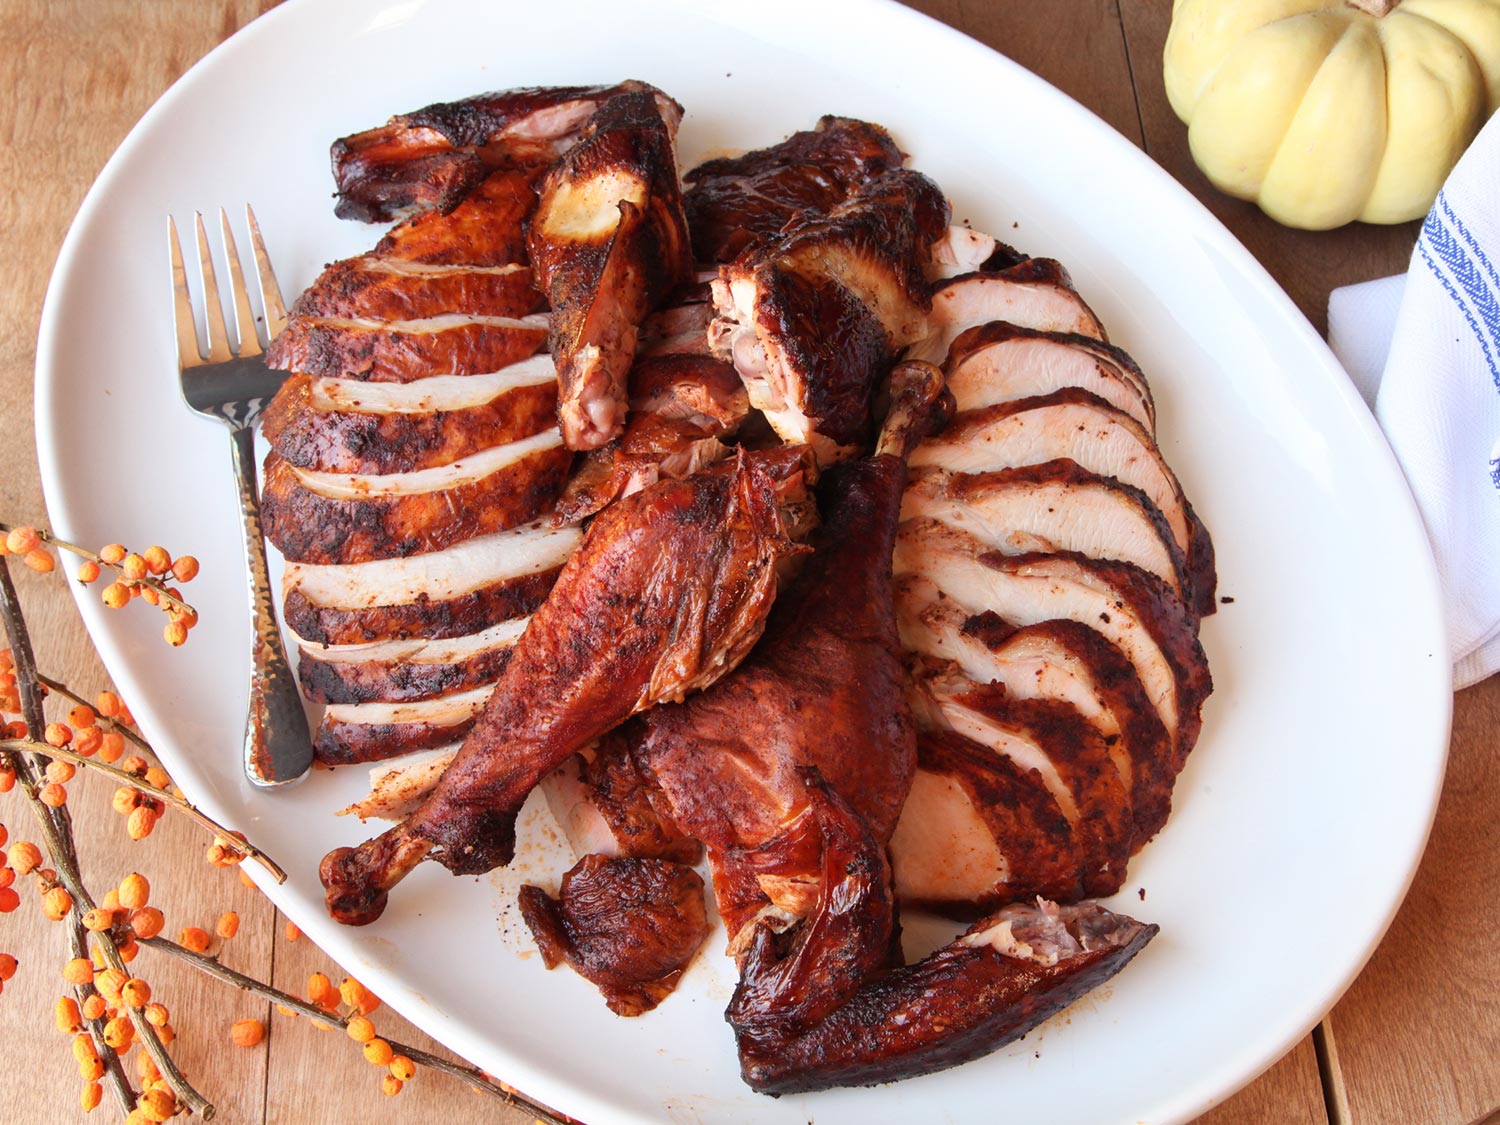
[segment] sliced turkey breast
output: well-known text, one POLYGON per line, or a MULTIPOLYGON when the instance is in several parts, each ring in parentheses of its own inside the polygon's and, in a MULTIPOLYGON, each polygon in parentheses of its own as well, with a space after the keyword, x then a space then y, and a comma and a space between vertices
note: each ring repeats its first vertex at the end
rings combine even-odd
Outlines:
MULTIPOLYGON (((293 374, 273 400, 263 417, 263 432, 273 451, 297 469, 344 475, 407 474, 453 464, 498 446, 526 439, 555 428, 556 379, 545 378, 524 382, 505 381, 487 401, 450 410, 432 409, 422 412, 378 408, 387 404, 347 394, 347 387, 420 387, 423 383, 399 385, 370 384, 293 374), (334 400, 350 403, 350 410, 327 405, 334 400)), ((439 377, 457 382, 493 380, 491 376, 439 377)))
POLYGON ((496 624, 529 614, 543 601, 560 568, 582 539, 578 528, 532 525, 467 540, 445 550, 393 559, 338 565, 287 564, 283 581, 285 623, 305 642, 339 645, 405 638, 435 639, 472 635, 496 624))
POLYGON ((457 471, 470 468, 463 462, 419 473, 367 478, 343 478, 296 469, 273 452, 267 455, 261 514, 266 536, 291 561, 321 564, 349 564, 441 550, 467 539, 523 525, 549 509, 562 488, 572 456, 554 432, 499 448, 508 453, 476 456, 488 473, 465 480, 457 471), (402 476, 410 490, 435 482, 439 486, 427 491, 393 491, 402 476), (533 445, 519 458, 510 456, 513 446, 533 445), (450 487, 441 487, 451 479, 458 480, 450 487), (450 474, 427 478, 424 474, 450 474))
POLYGON ((526 260, 525 223, 537 204, 536 184, 545 166, 502 169, 492 173, 453 209, 428 211, 397 224, 379 242, 372 253, 384 259, 431 265, 451 265, 467 267, 501 267, 526 260))
POLYGON ((320 763, 330 766, 379 761, 410 752, 435 748, 460 741, 478 717, 494 687, 492 683, 427 700, 403 703, 336 704, 328 706, 314 738, 315 757, 320 763))
POLYGON ((1198 735, 1201 705, 1211 690, 1211 680, 1192 617, 1180 601, 1159 579, 1127 563, 1093 560, 1074 555, 1001 555, 967 534, 932 520, 916 520, 902 526, 893 562, 896 575, 916 574, 929 580, 971 616, 988 610, 1018 627, 1058 618, 1075 621, 1095 629, 1125 653, 1174 742, 1174 768, 1178 768, 1198 735))
POLYGON ((1023 328, 1006 322, 991 322, 967 329, 953 341, 944 370, 959 412, 1044 395, 1070 386, 1088 391, 1136 419, 1149 434, 1155 431, 1155 410, 1150 390, 1134 361, 1122 349, 1085 335, 1023 328))
POLYGON ((539 350, 547 340, 547 315, 515 317, 450 314, 421 319, 384 321, 367 317, 301 317, 291 320, 275 340, 266 358, 272 368, 335 377, 404 383, 437 375, 469 375, 489 373, 524 360, 539 350))
POLYGON ((1066 703, 1098 728, 1120 775, 1130 789, 1136 831, 1134 848, 1138 849, 1158 831, 1169 813, 1174 770, 1171 744, 1167 732, 1125 654, 1092 628, 1073 621, 1053 619, 1018 629, 990 611, 969 615, 925 578, 907 574, 896 583, 898 625, 903 645, 913 654, 953 662, 974 682, 999 684, 1015 699, 1047 698, 1066 703))
POLYGON ((297 300, 290 311, 292 317, 372 318, 384 321, 410 321, 451 314, 519 318, 538 311, 545 301, 534 283, 531 267, 520 262, 497 266, 429 265, 369 254, 331 264, 297 300))
POLYGON ((1103 340, 1108 338, 1096 316, 1074 289, 1065 268, 1051 259, 1030 259, 1008 269, 964 275, 948 280, 934 290, 926 337, 908 350, 907 357, 943 364, 955 339, 966 329, 998 320, 1044 331, 1076 333, 1103 340))
POLYGON ((370 791, 365 797, 341 810, 335 815, 356 815, 361 821, 372 817, 398 822, 419 805, 436 786, 443 773, 456 755, 458 742, 430 750, 416 752, 383 762, 370 769, 370 791))
POLYGON ((1212 613, 1215 582, 1212 542, 1183 495, 1177 479, 1163 459, 1152 437, 1137 421, 1086 391, 1069 387, 1044 396, 995 405, 959 415, 945 431, 923 443, 910 458, 914 469, 932 466, 962 473, 988 472, 1064 459, 1077 463, 1083 470, 1140 490, 1163 515, 1187 561, 1190 603, 1198 614, 1212 613))
POLYGON ((511 648, 524 630, 528 617, 519 617, 463 637, 433 640, 416 638, 347 645, 320 645, 301 640, 298 673, 304 694, 315 703, 343 704, 374 702, 406 702, 431 698, 497 681, 509 659, 511 648))
POLYGON ((1158 576, 1181 596, 1186 586, 1186 563, 1162 514, 1141 491, 1084 470, 1070 459, 976 474, 926 470, 915 475, 903 499, 902 519, 933 518, 963 531, 1006 554, 1073 552, 1091 557, 1124 560, 1158 576))

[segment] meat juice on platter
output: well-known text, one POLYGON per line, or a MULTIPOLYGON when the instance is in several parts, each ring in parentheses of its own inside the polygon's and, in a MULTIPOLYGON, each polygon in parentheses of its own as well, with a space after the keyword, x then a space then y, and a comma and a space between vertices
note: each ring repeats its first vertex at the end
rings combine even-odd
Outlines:
POLYGON ((340 216, 391 225, 368 254, 331 265, 298 300, 269 360, 293 374, 268 410, 264 527, 285 558, 284 619, 298 638, 303 692, 325 706, 315 745, 324 766, 372 763, 370 793, 345 812, 393 822, 380 836, 325 856, 320 870, 332 916, 354 926, 378 919, 399 881, 426 858, 471 875, 512 861, 519 807, 539 787, 579 858, 554 894, 526 886, 520 908, 550 968, 566 962, 627 1017, 667 1000, 708 934, 705 866, 740 977, 727 1011, 745 1082, 766 1094, 888 1082, 960 1064, 1010 1042, 1124 967, 1157 929, 1087 901, 1120 890, 1129 861, 1164 824, 1211 685, 1197 624, 1215 608, 1212 542, 1155 442, 1155 406, 1144 373, 1108 336, 1061 266, 952 223, 948 200, 878 124, 830 116, 774 146, 682 170, 676 154, 681 105, 644 82, 510 90, 420 109, 332 145, 340 216), (903 963, 900 909, 932 911, 969 925, 933 954, 903 963))

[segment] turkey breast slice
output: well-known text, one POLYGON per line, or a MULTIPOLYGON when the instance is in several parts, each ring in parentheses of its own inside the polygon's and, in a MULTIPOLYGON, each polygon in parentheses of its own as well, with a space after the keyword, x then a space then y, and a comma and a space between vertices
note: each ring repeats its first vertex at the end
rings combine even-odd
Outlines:
POLYGON ((1130 562, 1159 577, 1181 596, 1185 587, 1185 560, 1159 510, 1138 490, 1083 470, 1070 459, 994 472, 968 474, 931 470, 916 474, 903 499, 902 519, 930 517, 968 533, 1003 553, 1068 552, 1130 562))

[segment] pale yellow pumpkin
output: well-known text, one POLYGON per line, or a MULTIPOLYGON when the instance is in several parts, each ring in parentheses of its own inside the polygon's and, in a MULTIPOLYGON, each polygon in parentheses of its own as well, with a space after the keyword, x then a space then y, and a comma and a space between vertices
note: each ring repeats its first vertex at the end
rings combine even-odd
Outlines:
POLYGON ((1176 0, 1163 62, 1168 97, 1179 117, 1188 124, 1193 158, 1219 189, 1254 202, 1280 223, 1326 230, 1354 220, 1396 224, 1425 214, 1453 165, 1500 102, 1500 0, 1352 0, 1176 0))

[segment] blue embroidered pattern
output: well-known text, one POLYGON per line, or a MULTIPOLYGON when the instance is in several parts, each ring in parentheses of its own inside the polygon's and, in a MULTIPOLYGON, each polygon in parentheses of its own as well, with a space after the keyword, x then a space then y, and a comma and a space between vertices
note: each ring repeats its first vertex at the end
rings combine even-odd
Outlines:
MULTIPOLYGON (((1444 196, 1439 194, 1439 204, 1427 216, 1418 246, 1428 267, 1459 307, 1480 345, 1496 387, 1500 389, 1500 369, 1497 365, 1492 343, 1500 344, 1500 302, 1474 259, 1440 217, 1440 210, 1451 218, 1470 245, 1475 245, 1472 236, 1457 219, 1444 196), (1451 281, 1433 259, 1434 254, 1447 266, 1451 281), (1455 287, 1455 281, 1470 301, 1465 302, 1455 287)), ((1495 272, 1481 252, 1478 256, 1493 278, 1495 272)))

